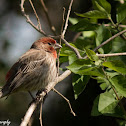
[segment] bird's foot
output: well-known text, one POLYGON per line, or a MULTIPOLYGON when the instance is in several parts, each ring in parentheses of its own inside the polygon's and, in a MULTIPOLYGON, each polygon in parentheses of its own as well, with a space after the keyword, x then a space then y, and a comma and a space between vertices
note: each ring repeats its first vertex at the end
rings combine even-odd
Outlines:
POLYGON ((48 89, 40 89, 42 90, 38 90, 38 92, 36 94, 36 99, 40 99, 42 91, 43 92, 45 92, 46 94, 46 95, 43 99, 43 101, 44 101, 47 95, 47 90, 48 89))

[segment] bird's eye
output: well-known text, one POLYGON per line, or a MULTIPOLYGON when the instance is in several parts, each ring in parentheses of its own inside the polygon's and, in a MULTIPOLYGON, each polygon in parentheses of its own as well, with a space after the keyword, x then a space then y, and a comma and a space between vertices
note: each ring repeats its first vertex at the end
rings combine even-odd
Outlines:
POLYGON ((51 45, 51 43, 48 43, 48 45, 51 45))

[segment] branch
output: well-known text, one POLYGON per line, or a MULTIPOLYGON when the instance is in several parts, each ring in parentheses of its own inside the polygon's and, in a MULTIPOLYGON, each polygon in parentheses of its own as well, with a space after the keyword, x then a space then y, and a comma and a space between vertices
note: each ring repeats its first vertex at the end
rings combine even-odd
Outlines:
POLYGON ((29 0, 30 3, 36 17, 38 24, 38 29, 42 30, 41 29, 41 24, 38 16, 33 4, 31 0, 29 0))
POLYGON ((77 39, 82 33, 83 32, 79 32, 74 36, 73 41, 74 43, 77 39))
MULTIPOLYGON (((78 49, 70 45, 63 37, 61 39, 63 43, 65 43, 65 45, 72 49, 75 53, 76 54, 78 59, 84 59, 87 58, 87 56, 84 57, 81 57, 80 53, 79 53, 79 51, 77 50, 78 49)), ((98 46, 93 51, 97 52, 97 50, 117 37, 126 32, 126 29, 114 35, 115 35, 105 41, 101 45, 98 46)), ((59 38, 59 36, 55 36, 56 37, 50 36, 56 39, 59 38)), ((100 56, 100 54, 96 54, 100 56)), ((123 55, 125 55, 125 53, 123 55)), ((101 56, 102 58, 103 56, 101 56)), ((107 55, 107 54, 106 54, 107 55)), ((115 55, 116 55, 116 54, 115 55)), ((117 54, 118 55, 118 54, 117 54)), ((106 57, 107 57, 107 56, 106 57)))
POLYGON ((53 91, 57 93, 59 95, 68 103, 70 110, 73 115, 73 116, 77 116, 76 115, 73 110, 69 100, 67 98, 54 88, 53 87, 53 91))
POLYGON ((21 126, 27 126, 28 123, 30 119, 38 104, 39 104, 46 94, 47 93, 54 88, 55 85, 59 82, 63 80, 72 73, 71 72, 70 70, 66 70, 63 74, 58 77, 54 82, 52 82, 49 84, 48 85, 45 89, 46 89, 46 92, 43 91, 40 95, 41 97, 32 103, 26 113, 23 120, 20 125, 21 126))
POLYGON ((41 29, 37 27, 39 26, 34 25, 31 20, 30 21, 29 15, 26 15, 24 7, 24 4, 25 0, 21 0, 21 5, 20 3, 21 9, 21 11, 23 15, 26 19, 27 23, 29 23, 32 27, 45 36, 47 36, 46 33, 41 29))
POLYGON ((40 125, 43 126, 42 121, 42 101, 40 104, 40 115, 39 119, 40 121, 40 125))
POLYGON ((48 14, 48 10, 43 0, 40 0, 44 11, 48 21, 50 28, 55 36, 56 34, 56 30, 54 26, 53 26, 49 16, 48 14))
POLYGON ((72 49, 75 53, 78 59, 82 59, 82 58, 78 50, 76 50, 78 49, 72 46, 62 37, 61 39, 64 44, 65 42, 65 45, 72 49))
POLYGON ((64 38, 64 36, 68 26, 68 20, 70 15, 71 9, 73 2, 73 0, 71 0, 68 11, 66 20, 64 30, 62 34, 63 38, 64 38))
POLYGON ((100 48, 114 39, 122 34, 126 32, 126 29, 116 34, 102 43, 102 44, 96 47, 93 51, 95 51, 95 52, 100 48))
MULTIPOLYGON (((63 14, 62 19, 63 19, 61 27, 61 35, 59 41, 60 46, 61 44, 61 38, 63 30, 63 28, 65 20, 64 18, 65 14, 65 8, 63 6, 63 14)), ((60 47, 57 57, 57 73, 59 76, 59 63, 60 65, 59 58, 61 49, 60 47)))
MULTIPOLYGON (((118 27, 122 28, 126 28, 126 25, 119 24, 118 27)), ((112 25, 110 24, 104 24, 104 26, 109 27, 112 25)), ((97 25, 101 25, 103 24, 99 24, 97 25)))
POLYGON ((107 54, 95 54, 99 57, 110 57, 117 56, 121 56, 126 55, 126 52, 122 52, 124 53, 119 53, 107 54))

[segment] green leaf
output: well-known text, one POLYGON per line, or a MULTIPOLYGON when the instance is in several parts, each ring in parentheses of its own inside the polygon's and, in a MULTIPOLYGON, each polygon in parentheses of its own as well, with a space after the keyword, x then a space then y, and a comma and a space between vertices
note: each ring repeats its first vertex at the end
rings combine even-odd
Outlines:
POLYGON ((79 70, 80 69, 83 67, 88 68, 90 68, 92 65, 91 61, 89 59, 85 60, 83 59, 79 59, 77 60, 68 66, 66 67, 72 71, 72 72, 77 73, 79 70))
POLYGON ((73 55, 69 55, 68 60, 69 58, 69 64, 72 64, 75 60, 76 62, 77 58, 76 54, 71 54, 73 55))
POLYGON ((99 10, 100 10, 97 6, 95 2, 97 2, 101 7, 105 9, 105 10, 109 15, 111 12, 111 7, 110 3, 105 0, 93 0, 92 3, 93 1, 93 5, 94 9, 99 10))
POLYGON ((90 31, 94 30, 99 26, 97 24, 91 23, 88 19, 84 19, 80 21, 76 24, 70 27, 71 30, 74 31, 78 32, 83 31, 90 31))
POLYGON ((117 106, 118 103, 118 101, 116 100, 115 99, 114 96, 108 92, 103 93, 100 95, 100 98, 99 98, 99 105, 98 105, 98 109, 101 113, 108 113, 108 112, 111 112, 117 106), (114 104, 113 104, 114 103, 114 104), (116 104, 115 103, 116 103, 116 104), (113 106, 112 106, 113 105, 113 106))
POLYGON ((95 77, 97 78, 93 78, 97 80, 97 83, 99 83, 102 90, 104 90, 109 87, 109 81, 104 77, 95 77))
POLYGON ((99 59, 95 52, 93 50, 87 49, 85 48, 86 53, 90 60, 94 61, 98 61, 99 59))
POLYGON ((110 80, 112 84, 113 84, 117 91, 125 97, 126 97, 126 77, 125 77, 121 75, 116 75, 118 76, 115 76, 111 79, 110 80))
POLYGON ((95 99, 92 111, 91 115, 92 113, 92 116, 97 116, 103 114, 108 116, 121 117, 122 119, 123 113, 121 109, 118 105, 118 102, 120 101, 115 100, 114 96, 110 93, 108 92, 106 92, 101 94, 95 99))
POLYGON ((126 17, 126 3, 121 5, 117 8, 117 15, 116 16, 118 24, 122 22, 126 17))
POLYGON ((82 76, 75 74, 74 74, 72 78, 72 84, 73 86, 75 99, 77 99, 80 94, 82 93, 86 86, 90 78, 90 76, 86 76, 80 75, 82 76))
POLYGON ((97 116, 102 115, 101 111, 100 113, 98 109, 99 99, 100 95, 99 97, 98 95, 94 101, 93 106, 91 113, 92 116, 97 116))
MULTIPOLYGON (((85 53, 85 47, 88 48, 95 48, 96 46, 94 42, 93 42, 95 37, 94 36, 96 35, 92 35, 92 31, 91 31, 87 31, 83 32, 84 35, 78 38, 75 43, 74 43, 77 48, 84 51, 82 55, 85 53), (87 33, 88 32, 88 34, 89 36, 86 35, 87 33)), ((95 34, 94 31, 93 34, 95 34)))
POLYGON ((73 18, 69 17, 69 21, 74 25, 74 24, 78 23, 78 19, 77 18, 73 18))
POLYGON ((72 54, 74 54, 74 53, 70 48, 65 46, 64 44, 63 47, 61 49, 60 56, 68 56, 72 54))
POLYGON ((68 57, 66 56, 60 56, 59 59, 60 63, 63 63, 68 61, 68 57))
POLYGON ((98 5, 100 4, 96 1, 94 2, 98 10, 103 12, 106 13, 106 11, 102 6, 98 5))
POLYGON ((103 90, 107 89, 108 85, 107 87, 106 83, 104 83, 100 84, 101 91, 102 90, 103 90))
POLYGON ((96 67, 94 63, 88 59, 79 59, 77 60, 68 66, 66 67, 69 69, 74 73, 76 74, 83 75, 99 76, 105 77, 104 76, 104 74, 101 68, 96 67))
MULTIPOLYGON (((97 34, 96 39, 96 45, 98 46, 106 40, 110 38, 112 36, 111 33, 105 26, 101 25, 96 31, 97 34)), ((109 53, 111 51, 112 47, 112 42, 109 42, 109 43, 105 45, 101 48, 99 50, 100 53, 109 53)))
POLYGON ((113 60, 115 61, 104 62, 102 65, 109 68, 122 74, 126 74, 126 66, 122 61, 118 60, 113 60))
POLYGON ((108 19, 108 15, 105 13, 101 11, 95 10, 91 11, 81 14, 77 13, 75 13, 77 16, 90 18, 103 19, 108 19))

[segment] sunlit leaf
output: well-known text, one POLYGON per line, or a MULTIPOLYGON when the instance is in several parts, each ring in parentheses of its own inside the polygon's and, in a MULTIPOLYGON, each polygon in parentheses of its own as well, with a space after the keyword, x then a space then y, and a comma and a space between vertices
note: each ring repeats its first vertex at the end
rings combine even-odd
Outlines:
POLYGON ((115 60, 115 61, 104 62, 103 65, 104 66, 109 68, 122 74, 126 74, 126 66, 123 62, 119 60, 115 60))
POLYGON ((106 13, 106 10, 101 6, 100 5, 97 1, 94 1, 95 4, 98 10, 103 12, 106 13))
POLYGON ((121 117, 122 118, 124 116, 122 111, 120 107, 118 105, 119 100, 118 102, 111 93, 107 92, 101 94, 95 99, 92 111, 92 116, 97 116, 102 114, 105 115, 117 117, 121 117))
POLYGON ((77 18, 73 18, 69 17, 69 21, 74 25, 74 24, 78 23, 78 19, 77 18))
MULTIPOLYGON (((96 38, 96 45, 98 46, 106 40, 110 38, 112 36, 111 33, 105 26, 101 25, 96 31, 97 35, 96 38)), ((112 47, 112 42, 109 42, 109 43, 105 45, 101 48, 99 49, 100 53, 109 53, 111 51, 112 47)))
POLYGON ((76 74, 83 75, 100 76, 103 77, 104 75, 104 74, 101 68, 96 67, 93 62, 88 59, 89 60, 85 59, 80 59, 82 60, 77 60, 68 66, 66 67, 69 69, 74 73, 76 74))
POLYGON ((125 98, 126 96, 126 77, 122 75, 118 75, 116 76, 115 76, 111 79, 110 79, 112 83, 118 92, 124 96, 125 98))
POLYGON ((84 31, 90 31, 94 30, 99 26, 97 24, 91 23, 88 19, 84 19, 80 21, 76 24, 70 27, 70 29, 77 32, 84 31))
POLYGON ((68 60, 69 58, 69 64, 72 64, 75 60, 76 62, 77 58, 76 54, 71 54, 73 55, 69 55, 68 60))
POLYGON ((101 10, 97 7, 96 2, 101 6, 101 7, 105 9, 105 10, 109 15, 111 12, 111 6, 109 2, 106 1, 108 0, 92 0, 94 9, 99 10, 101 10))
POLYGON ((85 13, 81 14, 77 13, 75 13, 77 16, 90 18, 103 19, 108 19, 108 15, 105 13, 101 11, 95 10, 91 11, 89 11, 85 13))
POLYGON ((91 59, 90 60, 94 61, 98 61, 99 59, 95 52, 92 50, 85 48, 87 56, 91 59))
POLYGON ((121 5, 117 8, 117 12, 116 19, 117 17, 117 22, 120 23, 126 18, 126 3, 121 5))

